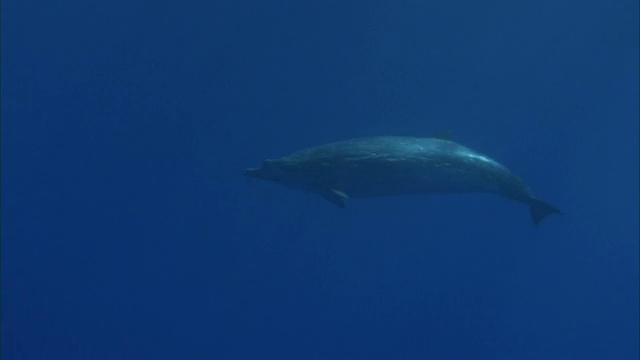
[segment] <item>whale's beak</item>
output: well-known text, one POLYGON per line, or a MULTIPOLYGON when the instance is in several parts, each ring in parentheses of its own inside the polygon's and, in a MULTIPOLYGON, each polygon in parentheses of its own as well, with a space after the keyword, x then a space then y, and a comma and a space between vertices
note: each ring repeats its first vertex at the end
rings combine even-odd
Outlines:
POLYGON ((249 168, 244 171, 245 176, 252 177, 260 177, 261 168, 249 168))

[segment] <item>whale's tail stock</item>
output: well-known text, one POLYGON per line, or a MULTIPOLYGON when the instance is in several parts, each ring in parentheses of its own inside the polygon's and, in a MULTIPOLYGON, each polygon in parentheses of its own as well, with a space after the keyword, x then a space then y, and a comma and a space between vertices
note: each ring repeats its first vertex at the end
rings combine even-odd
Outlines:
POLYGON ((540 222, 548 216, 555 213, 562 214, 560 210, 549 204, 537 199, 533 198, 529 200, 529 208, 532 219, 535 225, 538 226, 540 222))

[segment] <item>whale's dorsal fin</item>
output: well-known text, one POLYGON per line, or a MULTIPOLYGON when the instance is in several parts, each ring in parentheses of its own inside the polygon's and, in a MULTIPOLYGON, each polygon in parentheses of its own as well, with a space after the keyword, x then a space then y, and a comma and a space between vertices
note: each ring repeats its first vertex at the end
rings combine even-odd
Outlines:
POLYGON ((341 208, 345 208, 345 200, 349 199, 348 195, 341 191, 334 189, 324 189, 319 192, 321 196, 333 204, 341 208))

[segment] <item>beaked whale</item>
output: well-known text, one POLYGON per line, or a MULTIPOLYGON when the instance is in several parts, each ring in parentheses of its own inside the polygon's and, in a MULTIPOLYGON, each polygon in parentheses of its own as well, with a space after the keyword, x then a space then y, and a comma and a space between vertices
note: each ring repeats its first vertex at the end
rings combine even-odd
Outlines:
POLYGON ((292 187, 317 193, 338 207, 345 207, 345 200, 352 198, 435 193, 462 193, 469 192, 492 193, 527 204, 533 221, 537 226, 547 215, 561 212, 553 206, 537 199, 527 185, 507 168, 490 158, 452 141, 434 138, 423 138, 392 136, 381 136, 341 141, 302 150, 278 159, 264 161, 261 167, 246 169, 245 175, 271 181, 292 187))

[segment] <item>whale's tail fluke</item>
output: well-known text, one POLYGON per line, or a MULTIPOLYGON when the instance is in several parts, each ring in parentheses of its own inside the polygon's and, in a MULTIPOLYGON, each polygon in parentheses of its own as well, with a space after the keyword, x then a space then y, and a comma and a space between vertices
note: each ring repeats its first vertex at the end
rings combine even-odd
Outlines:
POLYGON ((558 209, 551 205, 542 201, 535 199, 531 199, 529 203, 530 207, 529 208, 532 219, 535 225, 538 226, 540 222, 548 216, 555 213, 562 214, 558 209))

